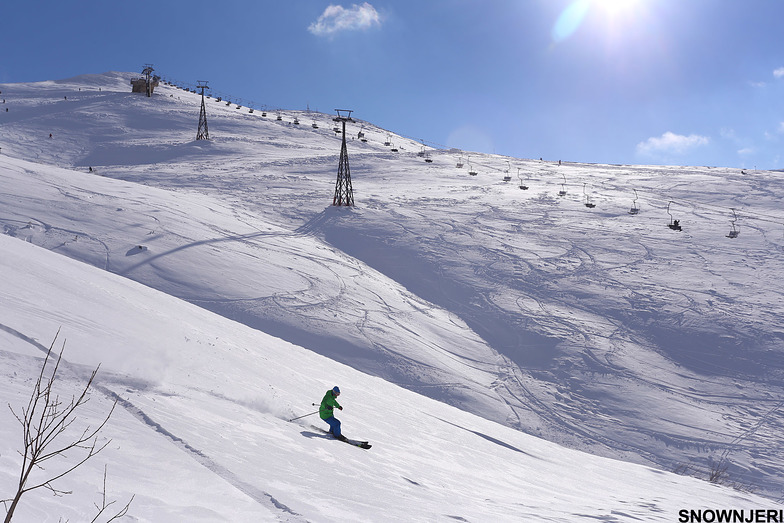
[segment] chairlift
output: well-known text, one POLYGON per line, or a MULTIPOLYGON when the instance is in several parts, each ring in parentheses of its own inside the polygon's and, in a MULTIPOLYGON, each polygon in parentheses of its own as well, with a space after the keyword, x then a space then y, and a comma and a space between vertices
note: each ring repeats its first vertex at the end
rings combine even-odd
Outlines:
POLYGON ((391 146, 390 135, 388 134, 385 142, 384 143, 385 146, 391 146))
POLYGON ((357 138, 360 139, 364 138, 364 133, 363 131, 364 127, 363 127, 358 131, 357 136, 357 138))
POLYGON ((476 176, 478 173, 474 170, 469 161, 469 175, 474 176, 476 176))
POLYGON ((506 170, 504 170, 504 174, 503 181, 506 182, 511 181, 510 168, 511 170, 511 164, 508 160, 507 162, 508 166, 506 170))
POLYGON ((595 208, 596 206, 591 200, 590 196, 586 193, 585 186, 586 188, 586 183, 584 183, 583 188, 583 192, 585 197, 585 201, 584 205, 589 208, 595 208))
POLYGON ((508 160, 507 162, 508 166, 506 170, 504 170, 504 174, 503 181, 506 182, 511 181, 511 173, 510 175, 511 164, 508 160))
POLYGON ((462 168, 463 166, 464 165, 462 156, 460 156, 456 164, 456 168, 462 168))
POLYGON ((267 113, 266 111, 262 111, 262 112, 261 116, 263 117, 267 117, 267 113))
POLYGON ((236 109, 240 109, 243 107, 239 104, 237 104, 236 109))
POLYGON ((425 157, 425 148, 424 144, 421 148, 421 149, 417 154, 417 156, 421 157, 425 157))
POLYGON ((393 145, 395 144, 391 144, 391 152, 399 152, 398 148, 393 145))
POLYGON ((432 158, 431 158, 429 153, 425 153, 424 160, 427 163, 431 163, 433 162, 432 158))
POLYGON ((253 108, 249 108, 249 113, 254 113, 254 109, 253 108))
POLYGON ((670 217, 670 222, 667 226, 672 230, 678 231, 682 231, 682 228, 679 222, 679 220, 673 220, 672 214, 670 212, 670 206, 672 202, 671 200, 668 204, 667 208, 667 212, 670 217))
POLYGON ((518 166, 518 177, 520 181, 520 183, 519 188, 522 190, 527 190, 528 188, 528 186, 523 183, 522 177, 520 173, 520 169, 518 166))
POLYGON ((222 97, 217 97, 215 101, 217 102, 221 102, 222 101, 222 97))
POLYGON ((635 197, 633 201, 632 205, 628 213, 633 215, 638 214, 640 210, 639 207, 636 202, 637 202, 638 197, 636 189, 633 189, 634 193, 635 193, 635 197))
POLYGON ((276 117, 276 121, 282 121, 282 117, 280 113, 278 113, 276 117))
POLYGON ((295 116, 293 123, 295 125, 299 125, 300 123, 297 116, 296 118, 295 116))
POLYGON ((566 181, 565 175, 562 172, 563 180, 564 178, 564 183, 561 184, 562 189, 558 192, 558 196, 561 197, 565 196, 567 193, 565 185, 566 181))
POLYGON ((739 228, 735 226, 736 219, 737 221, 737 216, 734 208, 731 208, 731 209, 733 213, 733 218, 731 221, 731 229, 727 235, 726 236, 726 237, 731 238, 737 238, 739 234, 739 228))
POLYGON ((227 101, 226 106, 230 106, 231 104, 231 102, 229 101, 227 101))
POLYGON ((318 129, 319 127, 316 122, 315 119, 312 122, 312 128, 314 129, 318 129))

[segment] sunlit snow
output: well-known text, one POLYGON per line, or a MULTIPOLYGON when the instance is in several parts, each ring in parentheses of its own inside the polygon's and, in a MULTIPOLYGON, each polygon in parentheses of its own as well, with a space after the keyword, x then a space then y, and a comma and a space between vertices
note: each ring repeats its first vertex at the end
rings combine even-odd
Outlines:
MULTIPOLYGON (((383 145, 390 132, 360 120, 349 126, 349 152, 356 208, 331 207, 340 145, 329 114, 281 111, 282 119, 207 99, 210 141, 195 141, 200 96, 161 84, 152 98, 130 93, 129 73, 106 73, 53 82, 0 85, 5 102, 0 118, 0 269, 1 400, 17 406, 29 395, 41 358, 59 328, 66 343, 66 387, 74 387, 100 362, 98 385, 85 415, 94 424, 117 398, 119 407, 104 431, 112 444, 61 484, 74 494, 58 498, 45 491, 26 494, 13 521, 84 521, 99 500, 104 463, 109 497, 124 501, 136 494, 126 521, 580 521, 676 521, 681 508, 773 508, 782 493, 782 414, 784 227, 780 173, 717 168, 591 165, 517 159, 464 151, 428 149, 432 164, 420 157, 421 143, 393 134, 398 153, 383 145), (289 423, 288 419, 305 413, 336 383, 341 389, 343 432, 374 444, 367 452, 324 437, 317 415, 289 423), (716 464, 727 464, 726 488, 703 480, 716 464), (455 167, 462 156, 479 174, 455 167), (683 232, 666 227, 678 218, 683 232)), ((15 489, 21 430, 5 404, 0 414, 0 499, 15 489)))

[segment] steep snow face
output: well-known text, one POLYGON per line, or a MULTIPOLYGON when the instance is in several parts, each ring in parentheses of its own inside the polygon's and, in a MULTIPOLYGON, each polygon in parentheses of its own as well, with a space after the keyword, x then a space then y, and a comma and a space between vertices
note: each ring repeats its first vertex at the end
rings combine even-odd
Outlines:
MULTIPOLYGON (((0 236, 0 318, 0 398, 19 412, 29 396, 47 346, 64 347, 65 359, 55 391, 65 400, 81 387, 92 369, 102 364, 89 402, 79 410, 72 431, 99 424, 115 400, 118 404, 98 443, 111 439, 110 446, 53 486, 74 493, 56 498, 45 489, 25 493, 13 519, 20 522, 88 521, 94 517, 105 491, 110 517, 134 496, 126 520, 141 522, 180 521, 208 522, 311 521, 550 521, 675 521, 681 510, 715 507, 749 511, 774 507, 770 501, 691 478, 567 449, 414 393, 132 281, 6 236, 0 236), (321 421, 311 415, 292 423, 289 419, 306 413, 333 384, 341 384, 343 432, 373 441, 369 452, 326 437, 321 421)), ((18 480, 22 431, 9 409, 0 409, 0 492, 13 493, 18 480)), ((31 484, 72 464, 81 455, 74 451, 33 473, 31 484)))
POLYGON ((110 73, 39 84, 3 86, 10 110, 0 116, 2 154, 95 173, 85 175, 1 159, 3 192, 12 196, 1 217, 7 233, 117 273, 431 397, 530 433, 596 453, 706 474, 712 463, 727 463, 730 480, 777 497, 781 493, 782 361, 784 338, 778 319, 782 314, 782 188, 774 173, 698 168, 558 164, 459 151, 429 151, 427 164, 417 143, 361 121, 349 127, 349 156, 357 206, 351 210, 330 208, 340 143, 329 115, 291 111, 267 114, 207 100, 211 141, 195 141, 200 97, 182 90, 160 85, 152 99, 130 93, 123 74, 110 73), (737 238, 725 237, 732 226, 741 232, 737 238), (681 233, 666 227, 680 219, 681 233))

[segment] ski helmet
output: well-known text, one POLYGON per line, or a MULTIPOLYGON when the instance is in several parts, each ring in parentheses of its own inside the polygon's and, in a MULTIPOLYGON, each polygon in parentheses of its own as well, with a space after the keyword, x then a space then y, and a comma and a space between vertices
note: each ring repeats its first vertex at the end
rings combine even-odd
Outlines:
POLYGON ((338 395, 339 393, 340 395, 340 390, 338 386, 334 386, 332 390, 334 394, 338 395))

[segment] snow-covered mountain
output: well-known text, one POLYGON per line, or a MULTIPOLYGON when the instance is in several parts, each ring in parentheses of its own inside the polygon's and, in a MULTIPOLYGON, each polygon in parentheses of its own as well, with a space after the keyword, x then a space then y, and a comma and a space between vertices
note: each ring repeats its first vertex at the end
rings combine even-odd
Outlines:
MULTIPOLYGON (((0 85, 7 109, 0 114, 0 218, 6 234, 96 267, 89 267, 9 238, 2 238, 4 399, 16 403, 27 392, 41 352, 62 325, 73 375, 103 363, 96 417, 115 396, 122 402, 110 425, 109 489, 138 494, 131 511, 138 520, 257 521, 261 519, 370 520, 508 519, 566 521, 584 519, 674 521, 680 509, 707 507, 764 507, 773 503, 690 479, 565 449, 523 433, 592 453, 699 475, 726 463, 728 480, 776 499, 782 492, 782 407, 781 254, 784 249, 779 174, 711 168, 576 165, 427 148, 361 120, 350 126, 349 157, 357 207, 331 208, 340 143, 329 115, 299 111, 269 112, 207 100, 210 141, 195 141, 200 96, 162 84, 152 98, 130 93, 129 73, 106 73, 53 82, 0 85), (344 389, 344 431, 375 443, 368 453, 322 438, 314 429, 285 421, 308 411, 334 383, 344 389), (670 219, 679 219, 684 231, 669 230, 670 219), (203 485, 221 484, 205 496, 203 485)), ((97 463, 77 476, 78 501, 39 497, 33 522, 61 516, 79 520, 99 482, 97 463)), ((13 444, 0 450, 2 485, 14 478, 13 444)), ((15 422, 8 411, 0 421, 4 441, 14 441, 15 422)))

